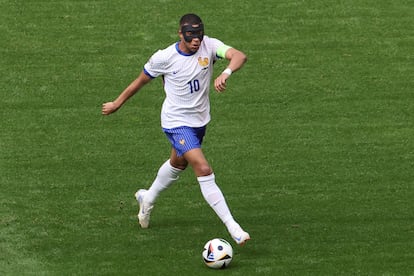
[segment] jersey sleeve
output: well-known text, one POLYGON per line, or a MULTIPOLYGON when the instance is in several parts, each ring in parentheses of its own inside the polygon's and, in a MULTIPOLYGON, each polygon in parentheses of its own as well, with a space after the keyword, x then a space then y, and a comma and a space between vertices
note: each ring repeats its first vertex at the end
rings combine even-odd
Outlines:
POLYGON ((211 46, 215 54, 216 59, 225 58, 225 53, 226 53, 228 49, 232 48, 232 47, 225 44, 221 41, 219 39, 213 38, 208 38, 208 41, 210 48, 211 46))
POLYGON ((214 55, 214 58, 215 60, 226 57, 225 56, 225 52, 231 47, 224 44, 221 40, 215 38, 207 37, 209 36, 204 36, 206 41, 207 46, 211 49, 214 55))
POLYGON ((165 70, 165 66, 164 65, 165 63, 162 55, 162 51, 160 50, 159 50, 151 56, 147 63, 144 66, 144 73, 150 77, 151 78, 155 78, 159 76, 164 74, 165 70))
POLYGON ((219 46, 216 53, 217 57, 221 58, 225 58, 226 53, 228 49, 232 48, 233 47, 224 44, 220 46, 219 46))

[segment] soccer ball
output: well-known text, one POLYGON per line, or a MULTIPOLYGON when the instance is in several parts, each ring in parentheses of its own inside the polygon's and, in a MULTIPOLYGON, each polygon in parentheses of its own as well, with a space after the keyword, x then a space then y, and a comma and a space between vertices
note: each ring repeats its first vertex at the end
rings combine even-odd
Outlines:
POLYGON ((223 239, 219 238, 214 238, 216 239, 209 240, 205 245, 203 250, 202 255, 204 262, 208 267, 217 269, 220 268, 224 268, 228 266, 232 260, 233 255, 233 251, 232 247, 229 242, 223 239))

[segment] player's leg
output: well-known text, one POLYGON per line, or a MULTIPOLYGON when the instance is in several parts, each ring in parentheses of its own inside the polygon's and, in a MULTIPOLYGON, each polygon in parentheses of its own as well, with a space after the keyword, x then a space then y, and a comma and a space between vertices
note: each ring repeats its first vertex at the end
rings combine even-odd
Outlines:
POLYGON ((192 167, 197 177, 200 187, 203 196, 207 202, 226 226, 233 239, 239 244, 243 244, 251 238, 248 233, 244 231, 234 219, 232 215, 221 190, 216 183, 213 171, 200 148, 195 148, 183 154, 185 158, 192 167))
POLYGON ((179 155, 174 147, 172 147, 170 157, 170 164, 175 168, 180 170, 184 170, 187 168, 188 164, 187 160, 181 155, 179 157, 179 155))
POLYGON ((148 190, 145 196, 145 200, 150 203, 154 203, 161 192, 166 189, 178 179, 180 174, 186 167, 186 163, 185 159, 179 160, 176 153, 174 147, 171 151, 170 159, 166 160, 159 169, 156 177, 152 184, 148 190))
POLYGON ((191 166, 197 178, 198 177, 207 176, 212 174, 214 172, 213 171, 208 162, 204 154, 201 149, 202 148, 194 148, 184 153, 183 156, 185 159, 191 166))
POLYGON ((139 204, 139 211, 138 216, 139 222, 142 228, 147 228, 149 225, 150 215, 153 208, 155 202, 160 193, 171 185, 179 178, 179 174, 186 168, 187 164, 186 160, 182 157, 178 158, 174 147, 171 152, 170 159, 166 160, 159 169, 156 177, 152 184, 148 190, 141 189, 136 192, 135 196, 139 204))

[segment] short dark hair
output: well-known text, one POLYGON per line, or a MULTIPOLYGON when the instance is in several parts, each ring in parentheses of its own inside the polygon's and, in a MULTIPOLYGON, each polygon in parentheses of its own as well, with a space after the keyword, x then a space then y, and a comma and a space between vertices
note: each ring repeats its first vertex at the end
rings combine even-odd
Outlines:
POLYGON ((202 20, 201 19, 198 15, 194 14, 186 14, 182 16, 179 23, 180 23, 180 26, 187 25, 198 25, 202 24, 202 20))

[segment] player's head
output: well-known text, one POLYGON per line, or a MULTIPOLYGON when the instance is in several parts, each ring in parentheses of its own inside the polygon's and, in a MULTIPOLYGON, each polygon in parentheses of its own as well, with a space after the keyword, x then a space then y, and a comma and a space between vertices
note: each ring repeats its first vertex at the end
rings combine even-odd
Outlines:
POLYGON ((186 14, 180 18, 180 30, 179 32, 182 36, 184 40, 188 43, 192 42, 193 39, 197 39, 201 42, 203 40, 204 34, 204 26, 201 19, 198 15, 194 14, 186 14))

